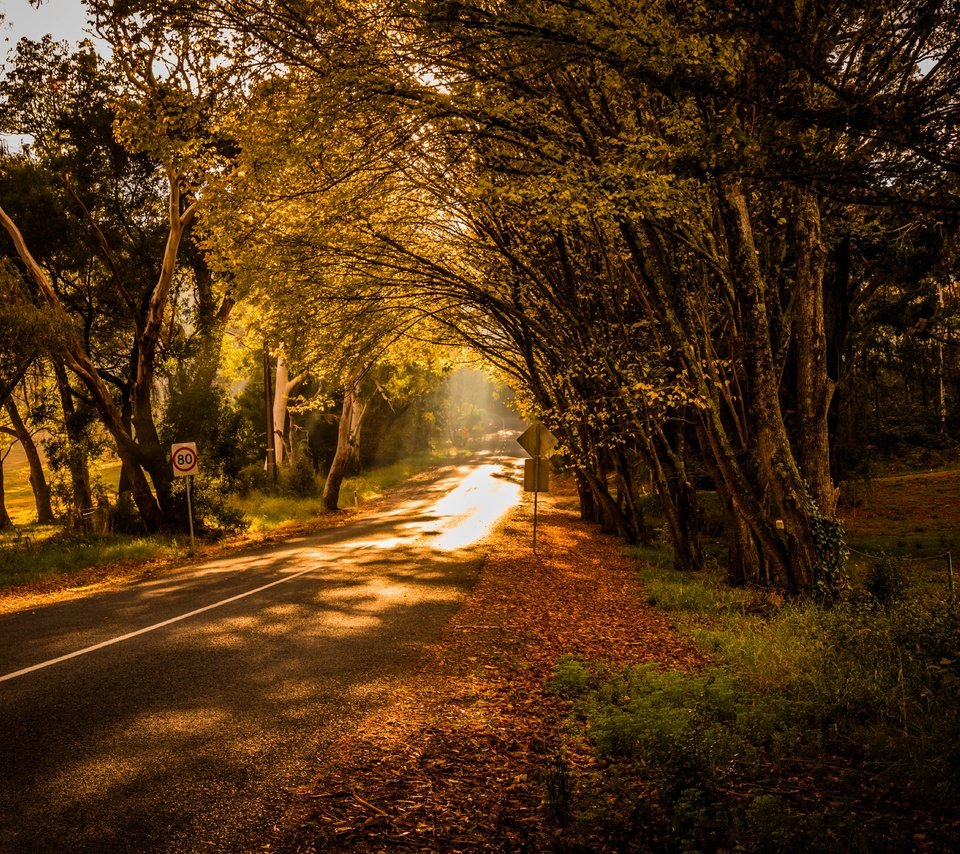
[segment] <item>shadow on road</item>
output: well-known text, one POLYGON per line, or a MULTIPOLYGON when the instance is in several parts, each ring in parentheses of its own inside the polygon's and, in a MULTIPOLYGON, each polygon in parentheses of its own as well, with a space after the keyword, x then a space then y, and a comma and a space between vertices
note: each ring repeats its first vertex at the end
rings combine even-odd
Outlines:
POLYGON ((302 785, 316 756, 376 705, 388 701, 395 679, 413 671, 476 579, 483 554, 474 544, 520 497, 511 461, 488 458, 450 471, 404 492, 377 516, 272 547, 207 562, 192 571, 149 580, 110 593, 0 618, 0 676, 155 625, 156 629, 0 683, 0 851, 240 851, 269 828, 271 817, 279 814, 284 790, 302 785))

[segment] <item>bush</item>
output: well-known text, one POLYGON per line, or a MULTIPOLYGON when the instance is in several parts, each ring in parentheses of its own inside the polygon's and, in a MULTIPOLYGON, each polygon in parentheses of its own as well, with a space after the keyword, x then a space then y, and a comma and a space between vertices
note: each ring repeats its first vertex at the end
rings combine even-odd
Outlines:
POLYGON ((904 569, 903 562, 885 554, 874 561, 869 567, 866 582, 866 587, 869 594, 880 604, 886 606, 903 599, 907 588, 906 576, 904 569))
POLYGON ((280 477, 280 486, 285 493, 300 497, 314 497, 317 493, 317 478, 311 462, 305 454, 299 454, 291 465, 281 470, 280 477))
POLYGON ((671 671, 659 671, 651 665, 642 665, 627 670, 600 688, 584 707, 591 723, 590 734, 600 754, 607 756, 629 756, 656 772, 675 793, 694 785, 704 785, 729 771, 735 758, 737 762, 747 761, 752 752, 745 738, 751 727, 754 700, 722 670, 716 668, 694 675, 671 671))
MULTIPOLYGON (((244 531, 249 525, 244 513, 229 503, 231 490, 226 478, 205 476, 194 480, 191 501, 195 531, 200 534, 213 535, 222 535, 244 531)), ((187 478, 178 478, 174 483, 173 494, 183 501, 184 516, 186 514, 186 490, 187 478)))
MULTIPOLYGON (((747 602, 716 600, 708 577, 698 592, 683 591, 683 596, 657 595, 708 649, 716 663, 696 673, 665 672, 650 666, 629 668, 601 683, 590 663, 562 658, 549 685, 555 692, 579 698, 576 709, 596 750, 610 768, 608 802, 624 801, 616 810, 623 827, 608 832, 628 839, 659 808, 668 821, 670 842, 663 850, 824 851, 841 850, 902 850, 910 844, 912 816, 919 812, 956 815, 960 768, 960 599, 923 600, 900 585, 900 567, 880 566, 870 595, 826 608, 797 602, 757 615, 747 602), (851 799, 849 821, 834 815, 828 828, 805 800, 781 795, 783 774, 814 779, 822 762, 825 771, 819 785, 838 788, 829 797, 851 799), (658 808, 648 805, 645 819, 638 819, 637 794, 647 798, 653 785, 658 808), (871 781, 861 800, 855 793, 862 779, 871 781), (878 813, 876 804, 886 799, 889 808, 878 813), (643 788, 629 781, 641 777, 643 788)), ((952 845, 957 833, 928 825, 924 830, 952 845)), ((669 585, 670 573, 647 568, 652 580, 669 585)), ((699 585, 700 577, 686 578, 684 587, 699 585)))
POLYGON ((242 497, 246 497, 253 491, 265 492, 270 488, 271 484, 263 462, 247 464, 240 471, 235 486, 237 493, 242 497))
POLYGON ((559 661, 552 676, 548 682, 548 690, 560 696, 569 698, 583 696, 592 687, 593 681, 591 673, 587 665, 577 660, 573 656, 565 655, 559 661))

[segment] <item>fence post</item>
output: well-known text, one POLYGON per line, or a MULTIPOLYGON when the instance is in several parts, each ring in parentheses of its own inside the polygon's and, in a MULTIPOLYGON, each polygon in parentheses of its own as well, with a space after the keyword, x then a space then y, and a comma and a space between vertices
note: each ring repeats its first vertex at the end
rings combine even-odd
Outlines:
POLYGON ((954 579, 952 559, 952 554, 948 551, 947 556, 948 584, 948 589, 951 594, 954 592, 954 579))

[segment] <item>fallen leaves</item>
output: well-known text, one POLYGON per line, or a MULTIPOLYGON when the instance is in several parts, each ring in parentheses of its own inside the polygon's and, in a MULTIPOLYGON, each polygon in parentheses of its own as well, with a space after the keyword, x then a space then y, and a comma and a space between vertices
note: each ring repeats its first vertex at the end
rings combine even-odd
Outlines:
POLYGON ((594 770, 595 758, 568 728, 569 703, 544 689, 558 659, 567 654, 616 667, 653 661, 668 667, 694 668, 703 662, 701 654, 645 602, 630 561, 624 557, 617 539, 603 535, 553 500, 540 501, 537 555, 530 550, 530 506, 521 507, 488 541, 489 553, 479 582, 434 650, 429 664, 406 685, 390 705, 367 718, 359 729, 334 744, 312 792, 298 792, 292 809, 267 848, 272 851, 321 852, 544 850, 553 846, 563 829, 558 813, 544 798, 557 788, 558 758, 562 757, 563 786, 574 785, 594 770))

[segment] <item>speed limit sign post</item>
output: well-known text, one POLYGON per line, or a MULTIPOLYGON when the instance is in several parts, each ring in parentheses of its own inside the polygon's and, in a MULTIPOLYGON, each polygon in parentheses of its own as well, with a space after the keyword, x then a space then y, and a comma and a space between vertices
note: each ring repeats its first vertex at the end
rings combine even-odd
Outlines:
POLYGON ((171 454, 174 476, 178 477, 191 476, 197 473, 198 467, 198 459, 196 442, 182 442, 172 445, 171 454))
POLYGON ((194 529, 193 525, 191 495, 193 476, 198 470, 198 458, 196 442, 180 442, 171 446, 171 459, 174 477, 189 477, 186 490, 189 526, 191 543, 191 553, 195 550, 194 529))

